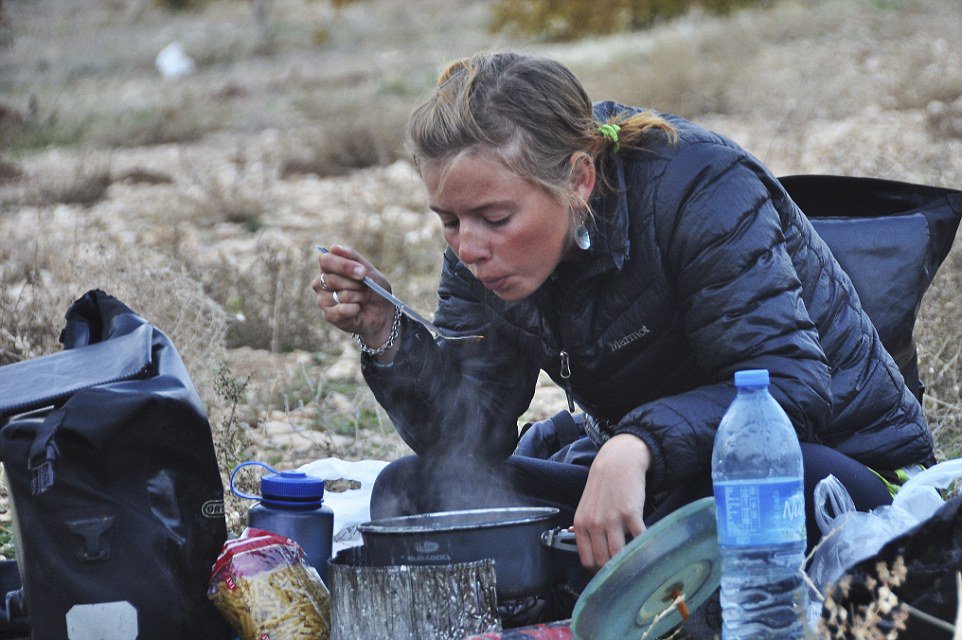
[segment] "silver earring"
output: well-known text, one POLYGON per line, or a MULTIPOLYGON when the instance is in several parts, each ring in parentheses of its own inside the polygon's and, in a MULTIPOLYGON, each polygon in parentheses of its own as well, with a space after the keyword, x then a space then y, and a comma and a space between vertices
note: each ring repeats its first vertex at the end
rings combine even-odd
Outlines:
POLYGON ((577 245, 581 250, 586 251, 591 247, 591 240, 588 229, 585 223, 585 214, 580 214, 578 223, 575 228, 575 240, 577 245))

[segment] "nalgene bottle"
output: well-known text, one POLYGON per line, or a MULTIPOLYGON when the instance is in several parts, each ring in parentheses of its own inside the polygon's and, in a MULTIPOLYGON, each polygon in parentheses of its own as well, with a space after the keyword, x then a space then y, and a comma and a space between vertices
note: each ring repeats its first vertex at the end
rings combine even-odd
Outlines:
POLYGON ((768 391, 769 375, 768 370, 748 370, 735 373, 736 396, 721 420, 714 442, 712 469, 719 543, 722 557, 721 595, 723 640, 750 639, 792 640, 804 637, 807 593, 802 572, 806 543, 802 456, 798 440, 789 418, 768 391))
POLYGON ((259 501, 248 511, 248 526, 283 535, 297 542, 302 548, 308 561, 317 571, 327 586, 327 562, 332 556, 333 511, 323 504, 324 490, 324 480, 300 472, 292 471, 277 471, 262 462, 248 461, 237 466, 230 476, 230 487, 234 494, 240 497, 259 501), (270 473, 260 478, 260 496, 250 495, 241 492, 234 486, 234 478, 240 469, 251 464, 266 468, 270 473))

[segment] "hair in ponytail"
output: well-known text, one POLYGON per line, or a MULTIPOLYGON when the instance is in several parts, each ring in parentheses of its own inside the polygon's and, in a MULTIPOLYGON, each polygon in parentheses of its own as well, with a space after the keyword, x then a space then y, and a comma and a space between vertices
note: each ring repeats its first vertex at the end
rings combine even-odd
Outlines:
POLYGON ((429 99, 414 111, 408 126, 414 161, 419 170, 426 164, 446 163, 461 154, 480 151, 492 154, 519 176, 541 186, 563 200, 571 196, 568 186, 572 169, 568 161, 574 152, 586 152, 600 166, 604 166, 619 149, 644 148, 643 140, 650 131, 659 131, 673 139, 676 135, 672 125, 656 114, 646 111, 625 117, 617 116, 604 123, 594 120, 591 101, 581 83, 567 67, 553 60, 513 53, 482 53, 450 63, 440 75, 436 89, 429 99), (615 129, 605 129, 602 125, 616 125, 615 129))

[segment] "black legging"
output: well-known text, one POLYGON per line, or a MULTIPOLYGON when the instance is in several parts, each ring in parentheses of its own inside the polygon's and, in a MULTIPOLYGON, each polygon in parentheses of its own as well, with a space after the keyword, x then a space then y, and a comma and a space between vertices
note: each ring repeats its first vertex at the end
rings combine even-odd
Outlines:
MULTIPOLYGON (((587 480, 589 467, 520 456, 512 456, 498 463, 473 462, 465 458, 435 459, 410 456, 390 463, 379 475, 373 488, 371 514, 373 519, 461 509, 519 506, 550 506, 560 509, 559 523, 562 527, 570 525, 587 480)), ((881 480, 862 464, 828 447, 802 443, 808 547, 812 548, 822 536, 814 517, 813 497, 815 485, 828 474, 834 474, 849 492, 858 511, 867 511, 891 502, 891 495, 881 480)), ((646 507, 645 520, 648 526, 680 507, 700 498, 712 495, 710 472, 706 469, 704 473, 676 489, 659 505, 646 507)))

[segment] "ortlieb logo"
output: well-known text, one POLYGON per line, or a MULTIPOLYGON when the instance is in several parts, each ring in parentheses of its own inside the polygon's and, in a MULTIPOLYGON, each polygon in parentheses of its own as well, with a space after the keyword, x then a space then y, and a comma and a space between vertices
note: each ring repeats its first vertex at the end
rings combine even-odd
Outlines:
POLYGON ((225 512, 224 501, 222 500, 209 500, 202 504, 202 516, 209 518, 216 518, 223 517, 225 512))

